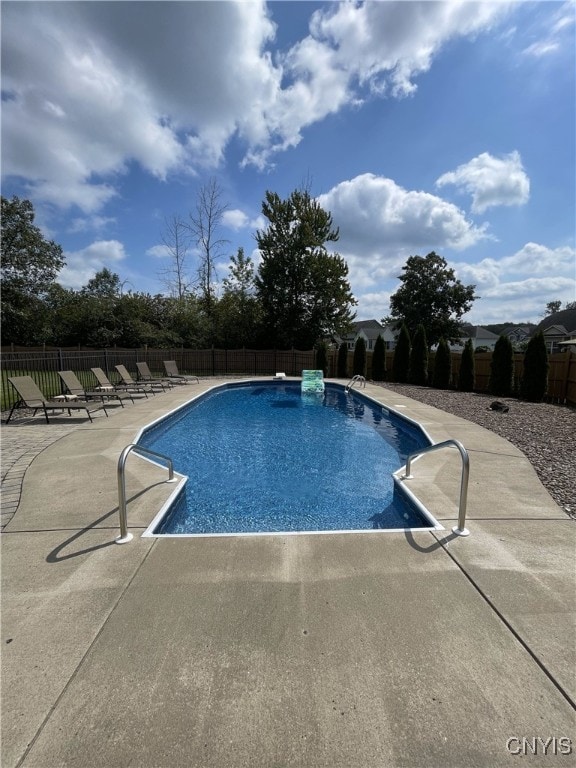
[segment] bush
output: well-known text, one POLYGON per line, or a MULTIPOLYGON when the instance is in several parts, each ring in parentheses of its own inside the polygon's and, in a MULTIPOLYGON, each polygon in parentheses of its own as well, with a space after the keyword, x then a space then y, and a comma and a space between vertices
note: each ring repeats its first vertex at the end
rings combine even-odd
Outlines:
POLYGON ((379 335, 376 340, 373 353, 372 364, 372 379, 375 381, 384 381, 386 368, 385 351, 385 344, 383 338, 379 335))
POLYGON ((328 374, 327 351, 326 343, 321 342, 317 345, 316 352, 316 370, 322 370, 325 378, 328 374))
POLYGON ((410 336, 407 327, 403 323, 398 337, 394 353, 392 370, 394 382, 406 383, 408 380, 411 346, 410 336))
POLYGON ((421 323, 417 328, 414 338, 413 345, 410 357, 409 380, 411 384, 426 386, 428 379, 428 347, 425 328, 421 323))
POLYGON ((465 344, 462 354, 458 380, 458 390, 465 392, 469 392, 474 390, 475 382, 475 362, 473 344, 471 339, 468 339, 465 344))
POLYGON ((513 388, 513 377, 514 369, 512 344, 508 337, 501 335, 498 339, 495 345, 490 366, 490 376, 488 389, 491 394, 499 396, 511 396, 513 388))
POLYGON ((356 342, 354 350, 353 363, 353 375, 360 375, 365 376, 366 370, 366 345, 363 338, 359 337, 356 342))
POLYGON ((529 341, 524 357, 524 366, 520 389, 520 393, 522 398, 532 402, 541 402, 547 390, 549 366, 545 340, 542 331, 538 331, 529 341))
POLYGON ((446 340, 442 337, 438 344, 435 356, 433 379, 433 387, 440 389, 447 389, 450 387, 452 375, 452 362, 450 349, 446 340))
POLYGON ((337 367, 337 378, 348 378, 348 347, 346 341, 340 345, 338 350, 337 367))

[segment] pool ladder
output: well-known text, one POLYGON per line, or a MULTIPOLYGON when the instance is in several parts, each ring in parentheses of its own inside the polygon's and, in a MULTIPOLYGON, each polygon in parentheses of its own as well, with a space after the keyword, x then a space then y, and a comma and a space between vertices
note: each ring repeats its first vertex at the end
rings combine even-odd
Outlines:
POLYGON ((348 393, 353 387, 357 383, 361 387, 366 387, 366 380, 364 376, 360 375, 354 375, 348 383, 345 388, 345 392, 348 393))
POLYGON ((127 508, 125 482, 125 469, 126 461, 130 453, 136 449, 138 452, 167 461, 169 474, 167 482, 176 482, 174 472, 172 459, 164 455, 142 446, 136 443, 132 443, 124 448, 119 458, 117 468, 118 496, 119 523, 120 525, 120 536, 115 539, 116 544, 122 544, 127 543, 132 540, 133 535, 128 532, 127 517, 127 508))
POLYGON ((452 528, 453 533, 459 536, 469 536, 469 531, 465 528, 467 501, 467 495, 469 475, 469 457, 467 452, 463 445, 458 441, 454 439, 450 439, 446 441, 428 446, 412 453, 407 458, 403 479, 410 479, 414 476, 411 473, 411 466, 413 459, 431 452, 449 447, 454 447, 458 449, 462 460, 462 465, 459 504, 458 525, 452 528))

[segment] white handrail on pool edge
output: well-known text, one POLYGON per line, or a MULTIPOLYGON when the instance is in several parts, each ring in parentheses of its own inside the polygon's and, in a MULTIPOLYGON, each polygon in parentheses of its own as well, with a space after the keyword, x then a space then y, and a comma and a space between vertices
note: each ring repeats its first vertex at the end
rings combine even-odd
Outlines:
POLYGON ((469 474, 469 457, 467 452, 463 445, 458 441, 454 439, 450 439, 446 441, 428 446, 412 453, 407 458, 403 479, 410 479, 414 476, 410 474, 412 460, 417 457, 433 451, 449 447, 456 447, 460 454, 462 461, 462 467, 460 491, 458 521, 458 525, 453 527, 451 531, 460 536, 468 536, 469 532, 465 526, 467 501, 467 494, 469 474))
POLYGON ((118 494, 118 503, 120 532, 120 536, 115 539, 115 543, 122 544, 129 542, 133 538, 132 534, 128 532, 125 481, 125 466, 128 456, 134 448, 141 452, 168 462, 168 468, 169 476, 167 482, 175 482, 172 459, 164 455, 147 448, 136 443, 131 443, 123 449, 118 461, 117 470, 118 494))
POLYGON ((347 394, 352 388, 356 382, 361 386, 366 386, 366 380, 364 376, 358 374, 353 376, 346 386, 345 391, 347 394))

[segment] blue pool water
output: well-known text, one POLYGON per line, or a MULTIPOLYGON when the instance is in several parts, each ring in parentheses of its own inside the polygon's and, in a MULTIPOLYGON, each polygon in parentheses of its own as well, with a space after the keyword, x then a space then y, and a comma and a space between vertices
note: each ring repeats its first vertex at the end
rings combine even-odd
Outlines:
POLYGON ((302 395, 299 384, 273 383, 235 385, 214 390, 143 433, 138 443, 173 458, 175 469, 189 477, 183 494, 154 532, 172 534, 353 530, 388 528, 431 527, 431 523, 394 490, 392 472, 401 467, 407 454, 429 443, 424 434, 414 425, 356 393, 346 394, 343 387, 328 384, 323 395, 302 395))

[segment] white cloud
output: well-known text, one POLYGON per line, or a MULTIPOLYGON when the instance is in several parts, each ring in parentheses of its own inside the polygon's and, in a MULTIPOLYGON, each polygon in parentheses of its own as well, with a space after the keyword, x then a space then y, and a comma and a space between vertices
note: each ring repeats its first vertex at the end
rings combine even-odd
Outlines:
POLYGON ((467 220, 463 212, 454 205, 437 196, 421 191, 407 190, 398 185, 391 179, 371 174, 362 174, 350 180, 342 182, 318 198, 322 207, 331 212, 335 224, 340 227, 341 238, 336 247, 344 253, 354 255, 359 258, 371 258, 380 254, 401 249, 418 249, 447 247, 459 250, 467 248, 488 237, 485 227, 477 227, 467 220))
POLYGON ((171 258, 172 254, 169 247, 163 244, 159 244, 151 247, 146 250, 146 254, 155 258, 171 258))
POLYGON ((65 208, 76 205, 86 213, 95 213, 116 195, 118 179, 135 162, 158 179, 221 163, 229 140, 236 135, 245 147, 245 162, 264 168, 276 153, 298 144, 303 128, 373 94, 400 96, 414 92, 416 75, 427 70, 444 44, 455 37, 474 35, 490 28, 506 10, 507 3, 471 3, 461 0, 448 3, 340 3, 313 13, 309 34, 284 53, 270 52, 276 30, 264 1, 234 2, 7 3, 3 8, 3 88, 11 97, 3 103, 4 174, 26 180, 31 198, 65 208))
POLYGON ((529 179, 523 168, 520 156, 516 150, 501 158, 495 157, 486 152, 479 155, 467 163, 460 166, 454 171, 447 172, 437 179, 436 184, 440 188, 450 183, 473 196, 472 210, 475 213, 482 213, 490 207, 499 206, 524 205, 529 199, 530 185, 529 179))
POLYGON ((225 211, 222 217, 222 224, 234 230, 238 230, 247 227, 249 223, 249 218, 244 212, 238 209, 231 209, 226 211, 225 211))
POLYGON ((59 274, 58 282, 68 288, 78 289, 85 285, 96 273, 106 267, 113 271, 117 270, 117 265, 127 257, 123 244, 116 240, 98 240, 81 250, 70 252, 65 252, 66 265, 59 274))

